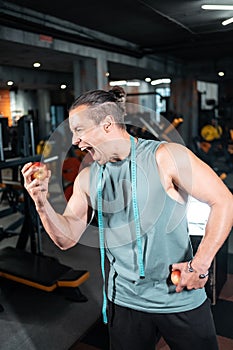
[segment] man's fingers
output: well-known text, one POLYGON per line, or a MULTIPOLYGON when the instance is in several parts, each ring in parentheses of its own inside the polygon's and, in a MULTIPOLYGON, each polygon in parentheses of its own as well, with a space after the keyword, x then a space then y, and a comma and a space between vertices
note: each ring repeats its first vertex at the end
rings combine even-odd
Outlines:
POLYGON ((175 264, 177 263, 173 264, 172 265, 172 271, 177 270, 181 269, 180 268, 180 264, 175 264))
POLYGON ((176 288, 176 292, 179 293, 183 291, 184 287, 181 287, 179 284, 176 288))
POLYGON ((22 174, 24 175, 27 170, 31 167, 33 163, 31 162, 27 163, 26 163, 21 170, 22 174))

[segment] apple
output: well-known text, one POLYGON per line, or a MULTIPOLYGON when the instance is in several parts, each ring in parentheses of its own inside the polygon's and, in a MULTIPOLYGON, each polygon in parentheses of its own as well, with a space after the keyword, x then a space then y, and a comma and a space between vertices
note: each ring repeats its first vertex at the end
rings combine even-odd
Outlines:
POLYGON ((174 270, 173 272, 172 270, 171 276, 171 280, 174 285, 178 285, 179 281, 180 281, 180 277, 181 273, 180 270, 174 270))
POLYGON ((37 169, 32 175, 32 180, 37 179, 43 181, 47 176, 47 168, 45 164, 41 162, 34 162, 32 165, 32 167, 38 168, 37 169))

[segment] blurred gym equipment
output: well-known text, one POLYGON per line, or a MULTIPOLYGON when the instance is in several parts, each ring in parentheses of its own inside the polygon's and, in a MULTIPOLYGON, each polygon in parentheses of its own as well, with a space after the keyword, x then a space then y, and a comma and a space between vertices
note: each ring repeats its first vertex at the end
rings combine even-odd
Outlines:
MULTIPOLYGON (((42 251, 41 232, 43 228, 35 208, 34 203, 26 190, 22 184, 21 168, 25 163, 39 161, 42 155, 35 155, 35 145, 33 125, 32 119, 24 117, 19 124, 18 142, 17 147, 19 156, 12 158, 6 158, 5 151, 9 141, 6 136, 6 122, 0 123, 0 152, 1 156, 0 167, 0 181, 2 189, 2 195, 3 199, 8 200, 9 207, 0 213, 0 218, 19 210, 23 215, 21 220, 13 223, 5 229, 1 228, 0 233, 0 240, 5 239, 14 234, 11 230, 17 226, 21 226, 21 230, 18 236, 16 247, 6 247, 0 250, 0 276, 21 283, 50 292, 59 287, 68 298, 74 301, 83 302, 88 300, 79 289, 80 285, 89 278, 89 272, 85 270, 74 270, 70 267, 62 264, 56 259, 43 255, 42 251), (2 178, 2 172, 6 169, 11 169, 12 178, 7 180, 2 178), (30 252, 26 250, 26 246, 30 238, 30 252), (23 202, 18 201, 20 196, 23 202)), ((45 159, 47 163, 54 160, 55 157, 45 159)))

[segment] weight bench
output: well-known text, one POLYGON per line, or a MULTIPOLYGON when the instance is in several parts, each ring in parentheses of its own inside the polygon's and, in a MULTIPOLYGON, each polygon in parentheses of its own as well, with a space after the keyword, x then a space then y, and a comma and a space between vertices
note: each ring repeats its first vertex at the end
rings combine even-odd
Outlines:
POLYGON ((78 287, 89 278, 89 272, 85 270, 73 270, 72 268, 62 264, 55 258, 31 253, 24 250, 12 247, 6 247, 0 250, 0 277, 15 281, 29 286, 49 292, 53 291, 57 288, 61 288, 65 295, 70 299, 74 301, 83 302, 87 301, 87 299, 80 291, 78 287))

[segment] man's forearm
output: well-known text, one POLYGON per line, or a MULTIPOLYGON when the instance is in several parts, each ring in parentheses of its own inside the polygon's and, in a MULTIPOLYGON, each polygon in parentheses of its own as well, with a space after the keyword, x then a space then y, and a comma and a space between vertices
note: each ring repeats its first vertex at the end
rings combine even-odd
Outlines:
POLYGON ((84 221, 78 218, 74 219, 64 215, 59 214, 55 211, 47 200, 46 200, 43 206, 36 208, 42 222, 44 228, 47 233, 57 246, 62 249, 67 249, 75 245, 79 240, 86 227, 86 224, 84 224, 84 221))

